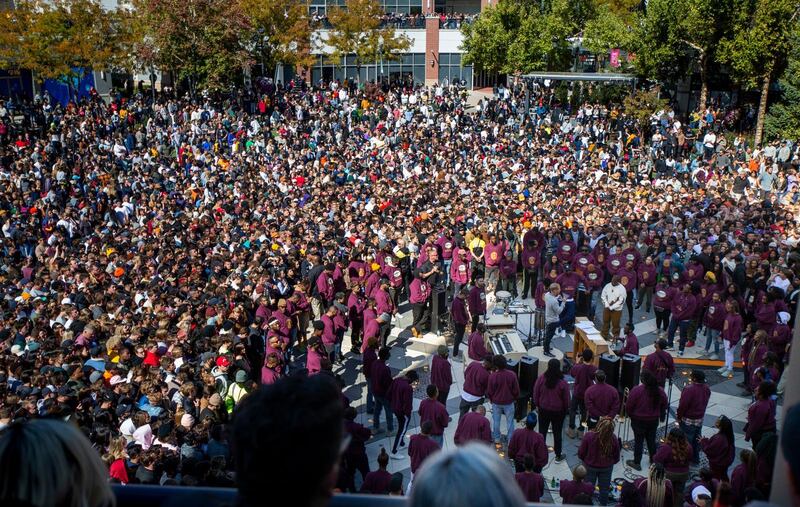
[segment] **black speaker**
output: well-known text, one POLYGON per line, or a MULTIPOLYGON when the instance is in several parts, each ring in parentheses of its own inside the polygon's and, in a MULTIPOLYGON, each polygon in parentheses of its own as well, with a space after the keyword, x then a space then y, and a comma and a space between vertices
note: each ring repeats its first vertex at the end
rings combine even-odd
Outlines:
POLYGON ((538 358, 525 355, 520 358, 519 363, 519 373, 518 377, 521 393, 526 393, 531 394, 533 389, 534 384, 537 378, 539 363, 538 358))
POLYGON ((625 354, 622 359, 620 389, 623 390, 626 388, 631 389, 640 384, 640 374, 642 361, 640 355, 625 354))
POLYGON ((529 412, 529 408, 530 396, 523 396, 521 395, 515 402, 514 420, 520 421, 526 418, 529 412))
POLYGON ((514 359, 509 359, 508 357, 506 360, 507 364, 507 368, 506 369, 513 372, 519 381, 519 361, 514 359))
POLYGON ((435 287, 432 291, 430 316, 431 322, 431 332, 438 333, 442 329, 447 328, 447 321, 449 313, 449 309, 446 296, 446 291, 435 287))
POLYGON ((620 374, 620 358, 614 354, 603 353, 599 359, 599 369, 604 371, 606 375, 606 383, 614 387, 619 390, 620 388, 619 384, 620 374))

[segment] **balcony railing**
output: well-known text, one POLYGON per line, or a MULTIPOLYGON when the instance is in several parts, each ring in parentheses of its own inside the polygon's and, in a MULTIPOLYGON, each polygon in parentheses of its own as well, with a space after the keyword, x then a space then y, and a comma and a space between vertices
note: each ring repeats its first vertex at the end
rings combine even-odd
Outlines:
MULTIPOLYGON (((189 487, 126 485, 112 485, 118 507, 234 507, 236 503, 236 490, 225 488, 189 487)), ((370 495, 339 494, 333 496, 327 507, 405 507, 407 504, 406 497, 370 495)), ((527 507, 544 507, 544 504, 538 504, 528 503, 527 507)), ((291 501, 283 502, 283 505, 291 505, 291 501)), ((291 496, 291 491, 285 493, 291 496)))

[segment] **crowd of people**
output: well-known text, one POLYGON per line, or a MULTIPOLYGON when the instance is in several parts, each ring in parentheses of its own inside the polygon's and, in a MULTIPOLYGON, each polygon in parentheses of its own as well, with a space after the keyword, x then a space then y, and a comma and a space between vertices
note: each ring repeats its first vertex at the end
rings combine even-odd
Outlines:
POLYGON ((569 332, 576 314, 602 319, 605 336, 638 353, 632 305, 653 311, 664 339, 645 361, 641 385, 632 390, 625 407, 633 422, 637 450, 630 466, 639 468, 646 443, 651 465, 643 498, 661 495, 678 505, 699 447, 715 460, 709 473, 727 484, 731 442, 723 418, 719 438, 702 440, 696 427, 709 398, 700 392, 679 415, 681 427, 656 449, 655 428, 666 410, 665 383, 674 372, 670 350, 678 333, 680 352, 705 335, 705 350, 725 354, 724 375, 731 375, 737 344, 745 364, 745 386, 754 394, 747 434, 755 449, 733 472, 729 484, 738 492, 768 489, 770 467, 755 466, 775 453, 775 387, 787 365, 800 271, 795 206, 800 151, 792 141, 752 147, 740 139, 729 144, 709 109, 685 126, 671 110, 656 112, 651 125, 641 125, 614 104, 562 105, 544 88, 526 108, 524 84, 515 83, 471 108, 457 87, 386 85, 369 89, 337 82, 311 87, 300 79, 284 85, 270 83, 262 90, 223 96, 93 97, 62 106, 46 96, 0 102, 0 221, 2 225, 0 364, 0 426, 57 415, 74 421, 104 460, 112 481, 126 483, 234 486, 231 428, 240 405, 265 385, 308 376, 333 377, 340 391, 348 387, 333 367, 360 368, 366 381, 366 411, 372 414, 373 429, 358 424, 352 401, 340 394, 347 444, 336 483, 341 490, 403 491, 386 468, 388 452, 369 464, 363 446, 373 437, 395 434, 392 455, 408 452, 413 473, 442 446, 452 361, 467 362, 456 438, 462 445, 478 439, 506 448, 529 501, 542 494, 539 473, 549 454, 542 437, 553 427, 555 460, 563 460, 561 433, 565 420, 573 430, 577 413, 588 429, 581 445, 585 476, 575 480, 600 483, 600 503, 606 503, 611 467, 619 458, 613 419, 622 409, 587 356, 576 362, 571 390, 556 359, 534 386, 520 386, 502 356, 491 356, 483 343, 487 295, 501 289, 534 301, 547 315, 546 351, 555 332, 569 332), (406 303, 412 308, 411 340, 426 332, 435 319, 449 324, 455 344, 435 356, 426 399, 420 407, 421 432, 406 439, 417 373, 391 373, 392 331, 406 303), (515 430, 514 402, 526 391, 537 409, 515 430), (626 308, 629 326, 621 337, 620 320, 626 308), (492 404, 492 422, 485 417, 485 402, 492 404))

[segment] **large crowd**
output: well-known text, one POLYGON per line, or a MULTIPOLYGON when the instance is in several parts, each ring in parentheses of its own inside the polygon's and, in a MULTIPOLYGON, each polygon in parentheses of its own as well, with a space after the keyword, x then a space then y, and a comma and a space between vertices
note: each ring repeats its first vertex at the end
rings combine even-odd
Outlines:
MULTIPOLYGON (((421 432, 409 442, 412 471, 441 444, 451 361, 464 361, 458 342, 467 341, 473 374, 464 387, 462 419, 475 421, 462 440, 495 440, 507 447, 521 474, 542 469, 527 433, 512 439, 512 423, 503 436, 498 412, 491 427, 481 411, 485 396, 497 407, 507 406, 514 389, 504 386, 504 361, 479 351, 486 294, 503 289, 546 306, 548 297, 575 314, 610 317, 603 288, 623 284, 629 321, 635 304, 655 313, 665 355, 678 334, 681 347, 702 339, 709 354, 726 355, 722 374, 731 375, 735 351, 745 364, 745 387, 753 391, 760 419, 748 429, 754 444, 774 427, 774 390, 786 365, 800 280, 796 203, 800 149, 791 139, 758 146, 718 130, 714 108, 699 111, 684 123, 668 108, 641 124, 615 104, 562 105, 544 88, 527 102, 524 84, 514 83, 470 107, 465 90, 451 86, 367 85, 340 82, 307 84, 299 79, 284 85, 265 82, 256 90, 219 96, 115 95, 105 100, 96 95, 62 106, 47 96, 0 101, 0 189, 2 324, 0 331, 0 427, 19 420, 58 416, 73 419, 103 458, 113 482, 222 486, 234 484, 228 429, 238 404, 258 387, 288 376, 330 375, 346 388, 334 364, 359 365, 368 381, 367 410, 373 413, 373 432, 355 422, 355 408, 343 411, 350 441, 340 479, 340 489, 352 491, 357 470, 374 493, 395 490, 384 453, 376 464, 367 462, 363 444, 381 431, 380 414, 385 411, 388 432, 398 423, 393 452, 404 445, 415 371, 393 378, 386 363, 401 305, 412 304, 414 338, 430 328, 432 300, 443 290, 456 343, 440 352, 421 432)), ((539 423, 564 424, 555 414, 571 410, 538 391, 539 423)), ((652 460, 657 460, 650 413, 637 429, 637 459, 645 441, 652 460)), ((664 385, 668 368, 654 366, 640 399, 664 385)), ((556 364, 540 389, 561 390, 556 364)), ((609 339, 620 338, 619 315, 603 329, 609 339)), ((713 478, 728 480, 728 464, 723 456, 713 478)), ((753 476, 746 485, 768 488, 769 478, 753 476)), ((609 435, 608 420, 600 416, 599 439, 609 435)), ((678 435, 673 443, 682 450, 687 437, 678 435)), ((536 427, 536 413, 520 431, 536 427)), ((593 385, 594 371, 582 374, 593 385)))

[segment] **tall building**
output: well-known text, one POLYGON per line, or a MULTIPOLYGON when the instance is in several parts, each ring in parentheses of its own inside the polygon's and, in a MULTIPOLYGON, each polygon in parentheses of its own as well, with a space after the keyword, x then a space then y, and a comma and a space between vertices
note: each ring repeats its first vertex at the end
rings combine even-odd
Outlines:
POLYGON ((462 66, 462 51, 460 47, 464 39, 459 28, 461 23, 468 22, 491 2, 487 0, 380 0, 387 17, 384 22, 396 28, 397 33, 407 36, 411 41, 411 46, 398 60, 374 62, 357 68, 354 55, 345 57, 343 62, 334 62, 330 56, 331 48, 324 44, 330 27, 325 23, 327 9, 345 4, 345 0, 310 0, 310 15, 319 19, 320 27, 315 35, 320 43, 314 51, 318 62, 311 68, 310 77, 312 81, 339 79, 354 79, 358 76, 361 82, 388 80, 409 80, 428 85, 447 80, 452 83, 456 79, 465 83, 467 87, 472 88, 474 78, 472 65, 462 66))

